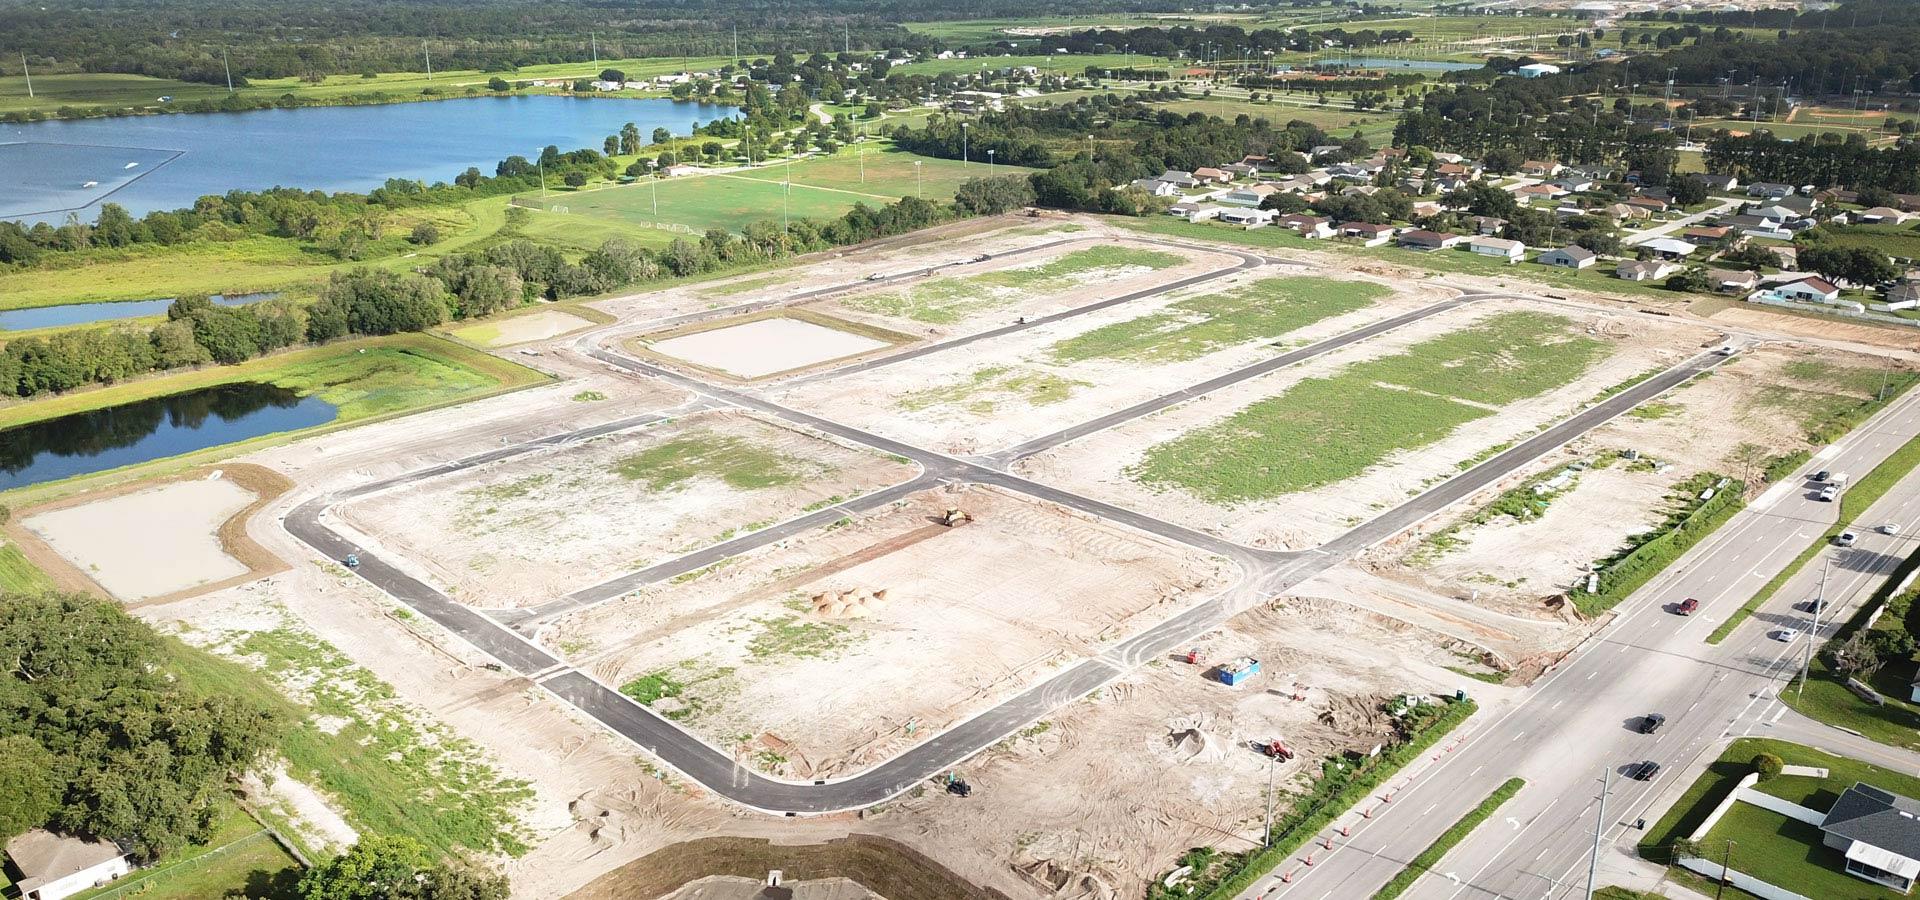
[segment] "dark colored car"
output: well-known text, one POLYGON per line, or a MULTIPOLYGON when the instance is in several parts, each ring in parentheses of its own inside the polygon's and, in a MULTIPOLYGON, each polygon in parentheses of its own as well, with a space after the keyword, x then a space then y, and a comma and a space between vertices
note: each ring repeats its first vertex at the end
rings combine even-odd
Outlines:
POLYGON ((1650 713, 1642 718, 1639 730, 1642 734, 1654 734, 1663 726, 1666 719, 1664 715, 1659 713, 1650 713))
POLYGON ((1830 470, 1821 470, 1814 475, 1813 481, 1820 483, 1825 483, 1831 480, 1832 474, 1830 470))
POLYGON ((1642 781, 1650 781, 1659 773, 1661 766, 1656 761, 1646 760, 1629 767, 1626 773, 1632 779, 1642 781))
POLYGON ((1684 616, 1689 616, 1699 608, 1699 601, 1695 598, 1687 598, 1676 607, 1677 614, 1684 616))

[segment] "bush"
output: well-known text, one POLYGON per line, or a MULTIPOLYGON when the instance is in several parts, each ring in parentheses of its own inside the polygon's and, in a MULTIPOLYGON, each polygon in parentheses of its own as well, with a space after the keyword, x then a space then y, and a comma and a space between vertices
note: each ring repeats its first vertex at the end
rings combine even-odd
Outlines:
POLYGON ((413 227, 408 238, 411 243, 423 246, 438 243, 441 238, 438 226, 431 222, 420 222, 413 227))
POLYGON ((1770 753, 1762 753, 1757 755, 1751 760, 1751 764, 1760 777, 1761 782, 1780 776, 1784 766, 1783 760, 1777 755, 1770 753))

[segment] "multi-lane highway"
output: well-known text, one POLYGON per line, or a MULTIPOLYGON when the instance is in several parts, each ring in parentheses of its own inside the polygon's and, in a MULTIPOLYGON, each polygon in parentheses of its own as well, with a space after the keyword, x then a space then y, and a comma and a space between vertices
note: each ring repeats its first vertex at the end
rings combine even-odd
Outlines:
POLYGON ((1920 393, 1895 402, 1862 428, 1817 455, 1803 470, 1772 488, 1667 572, 1622 604, 1619 616, 1496 720, 1475 724, 1468 740, 1423 771, 1371 817, 1342 820, 1352 835, 1329 834, 1333 844, 1308 867, 1299 855, 1242 896, 1315 900, 1368 896, 1504 780, 1518 774, 1528 786, 1453 851, 1406 896, 1425 898, 1557 898, 1582 896, 1591 853, 1603 772, 1611 780, 1602 839, 1601 867, 1628 865, 1640 818, 1650 822, 1733 736, 1771 734, 1785 721, 1784 736, 1804 740, 1826 729, 1784 710, 1776 697, 1781 684, 1797 671, 1809 637, 1775 640, 1774 631, 1811 627, 1804 601, 1820 593, 1820 578, 1830 558, 1822 634, 1849 615, 1915 547, 1913 529, 1920 524, 1920 477, 1906 479, 1863 515, 1855 548, 1831 548, 1786 584, 1756 616, 1715 647, 1704 638, 1836 521, 1839 504, 1819 501, 1808 476, 1823 469, 1860 476, 1920 432, 1920 393), (1650 784, 1622 778, 1623 767, 1649 758, 1666 767, 1650 784), (1653 736, 1637 733, 1641 715, 1662 712, 1667 725, 1653 736), (1700 610, 1689 618, 1673 611, 1687 597, 1699 600, 1700 610), (1905 526, 1898 537, 1871 529, 1890 520, 1905 526))
MULTIPOLYGON (((307 501, 292 511, 284 522, 291 533, 331 558, 358 553, 356 573, 716 793, 753 809, 787 814, 818 813, 858 808, 883 801, 956 764, 1015 730, 1224 621, 1252 604, 1292 587, 1528 464, 1549 451, 1720 363, 1724 357, 1704 353, 1614 395, 1310 552, 1258 551, 1142 514, 1021 478, 1004 471, 1005 462, 1036 450, 1035 441, 979 461, 942 455, 771 402, 758 394, 721 386, 609 350, 622 331, 617 328, 582 339, 581 352, 617 368, 674 384, 695 394, 697 407, 748 409, 911 460, 922 468, 917 478, 839 509, 820 511, 519 613, 490 615, 457 602, 329 526, 325 514, 330 504, 524 452, 531 452, 649 423, 648 415, 514 447, 307 501), (1232 588, 1171 617, 869 770, 841 778, 802 784, 754 774, 727 753, 571 666, 527 636, 543 621, 818 525, 822 521, 943 482, 984 483, 1062 505, 1221 555, 1239 566, 1243 578, 1232 588)), ((1069 428, 1041 440, 1053 446, 1396 328, 1479 297, 1464 296, 1359 329, 1102 418, 1094 428, 1069 428)), ((1150 291, 1136 292, 1043 319, 999 329, 996 334, 1141 298, 1273 262, 1235 253, 1239 264, 1150 291)), ((847 285, 796 296, 816 296, 859 285, 847 285)), ((876 367, 899 359, 891 356, 862 366, 876 367)), ((948 350, 964 345, 971 337, 945 343, 948 350)))

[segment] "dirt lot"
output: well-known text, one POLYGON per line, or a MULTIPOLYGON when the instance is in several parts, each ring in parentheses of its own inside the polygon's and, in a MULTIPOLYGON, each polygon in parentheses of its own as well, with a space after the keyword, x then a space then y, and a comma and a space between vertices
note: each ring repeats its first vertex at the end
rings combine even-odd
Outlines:
POLYGON ((1703 328, 1513 301, 1481 301, 1321 357, 1030 458, 1016 468, 1028 476, 1137 509, 1254 546, 1293 550, 1315 546, 1458 471, 1461 463, 1561 419, 1608 388, 1655 368, 1665 368, 1694 353, 1713 333, 1703 328), (1489 413, 1416 449, 1394 452, 1355 477, 1274 498, 1242 503, 1212 503, 1178 489, 1149 487, 1131 477, 1153 448, 1217 424, 1254 403, 1283 394, 1310 378, 1335 377, 1354 363, 1400 356, 1408 349, 1495 317, 1524 311, 1545 312, 1572 320, 1571 333, 1604 343, 1604 356, 1568 383, 1525 400, 1498 407, 1479 406, 1489 413))
MULTIPOLYGON (((1325 601, 1286 601, 1244 614, 1199 643, 1209 659, 1248 653, 1262 659, 1265 672, 1236 691, 1205 679, 1204 669, 1173 661, 1153 664, 977 757, 960 772, 976 789, 963 801, 928 787, 866 813, 863 827, 925 834, 921 840, 950 850, 937 858, 963 872, 1013 866, 1033 896, 1134 898, 1186 848, 1200 844, 1247 850, 1260 827, 1268 763, 1248 742, 1280 737, 1301 754, 1276 770, 1283 790, 1298 783, 1325 754, 1342 749, 1366 750, 1388 733, 1389 721, 1377 710, 1389 696, 1406 691, 1450 690, 1460 680, 1442 667, 1455 661, 1451 650, 1422 632, 1354 613, 1349 607, 1325 601), (1291 700, 1297 684, 1306 700, 1291 700)), ((1494 701, 1503 689, 1483 688, 1482 701, 1494 701)))
POLYGON ((904 364, 838 378, 796 385, 777 394, 778 401, 918 445, 954 454, 979 453, 1013 445, 1268 358, 1285 349, 1309 343, 1451 296, 1444 288, 1369 280, 1363 283, 1392 291, 1365 307, 1333 315, 1282 333, 1248 331, 1250 337, 1192 357, 1142 358, 1136 355, 1082 358, 1059 353, 1072 342, 1137 323, 1183 315, 1175 305, 1193 299, 1252 289, 1268 279, 1324 278, 1328 273, 1269 267, 1034 328, 904 364))
POLYGON ((913 467, 739 413, 703 413, 549 452, 526 455, 367 497, 335 508, 342 519, 426 570, 463 600, 492 608, 532 605, 713 542, 736 531, 763 526, 801 513, 808 505, 861 493, 912 477, 913 467))
POLYGON ((1704 471, 1744 479, 1756 493, 1768 458, 1810 448, 1808 429, 1825 415, 1856 405, 1872 396, 1888 364, 1878 357, 1786 345, 1765 345, 1736 357, 1708 377, 1696 380, 1608 424, 1422 527, 1421 532, 1377 549, 1365 562, 1384 576, 1517 614, 1564 617, 1549 601, 1579 581, 1592 562, 1610 556, 1630 536, 1662 520, 1665 499, 1677 483, 1704 471), (1581 464, 1595 466, 1534 497, 1540 514, 1527 519, 1481 513, 1501 492, 1550 479, 1581 464), (1622 459, 1625 450, 1637 451, 1640 461, 1622 459))
POLYGON ((1216 594, 1234 574, 1203 555, 991 488, 927 491, 880 513, 806 535, 686 583, 661 585, 555 623, 546 638, 594 674, 615 685, 633 685, 640 698, 725 747, 736 735, 761 736, 741 750, 761 767, 796 777, 824 777, 866 767, 1174 611, 1216 594), (966 510, 976 521, 953 529, 936 523, 951 506, 966 510))

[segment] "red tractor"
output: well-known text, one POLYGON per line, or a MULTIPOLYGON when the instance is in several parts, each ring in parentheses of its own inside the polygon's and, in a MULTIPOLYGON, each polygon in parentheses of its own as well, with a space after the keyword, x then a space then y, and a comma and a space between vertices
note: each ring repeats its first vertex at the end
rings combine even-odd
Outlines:
POLYGON ((1291 760, 1295 757, 1294 751, 1279 739, 1276 738, 1257 743, 1257 749, 1266 756, 1277 761, 1283 762, 1291 760))

